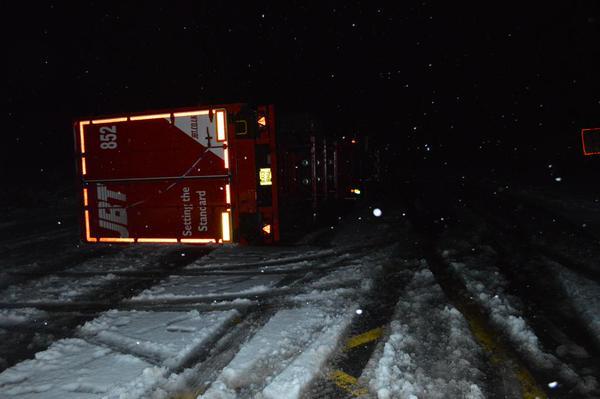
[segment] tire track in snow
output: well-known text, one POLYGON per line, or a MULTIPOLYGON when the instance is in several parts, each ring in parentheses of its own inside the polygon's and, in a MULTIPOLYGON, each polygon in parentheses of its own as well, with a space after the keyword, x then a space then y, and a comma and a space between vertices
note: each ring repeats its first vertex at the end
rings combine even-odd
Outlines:
MULTIPOLYGON (((359 314, 354 317, 348 333, 349 337, 342 348, 332 358, 327 366, 328 374, 317 380, 311 388, 308 397, 322 398, 339 397, 352 397, 366 395, 368 391, 366 384, 358 384, 358 379, 370 358, 383 331, 382 327, 389 323, 402 288, 406 283, 406 276, 398 271, 406 265, 401 262, 387 260, 380 271, 373 277, 375 281, 370 289, 361 301, 359 314)), ((396 250, 388 255, 392 259, 398 255, 396 250)))
MULTIPOLYGON (((590 270, 588 265, 573 261, 561 251, 542 245, 536 240, 531 238, 522 228, 523 221, 516 218, 513 214, 504 212, 501 218, 480 206, 475 206, 476 215, 485 220, 488 224, 483 236, 483 243, 489 244, 488 249, 480 243, 474 244, 480 257, 491 251, 486 258, 481 260, 483 264, 496 265, 495 273, 500 273, 498 280, 508 277, 501 289, 508 290, 521 299, 526 305, 516 313, 516 317, 524 316, 524 324, 530 331, 532 338, 541 342, 537 346, 551 353, 553 369, 557 370, 552 377, 560 381, 566 382, 566 386, 555 387, 552 391, 576 390, 579 395, 591 395, 591 392, 598 392, 597 378, 599 370, 597 364, 599 357, 598 347, 594 346, 598 339, 588 325, 589 311, 577 311, 576 300, 566 288, 562 277, 569 276, 579 281, 599 281, 588 276, 596 276, 598 271, 590 270)), ((551 367, 541 364, 542 374, 552 374, 547 371, 551 367)), ((476 254, 462 255, 468 259, 476 254)))
MULTIPOLYGON (((40 287, 47 286, 49 295, 63 295, 63 290, 78 289, 67 298, 71 301, 53 303, 43 300, 42 291, 29 289, 26 283, 23 287, 13 287, 13 293, 3 290, 4 299, 13 299, 0 305, 3 309, 33 308, 48 311, 48 316, 41 320, 33 319, 30 323, 25 322, 22 326, 16 325, 11 327, 10 331, 16 336, 19 331, 26 333, 34 327, 43 335, 47 337, 43 346, 21 344, 11 349, 10 359, 4 364, 7 367, 21 360, 31 357, 36 352, 44 349, 52 342, 58 339, 72 336, 75 327, 81 323, 91 319, 98 313, 110 309, 120 302, 124 297, 140 291, 149 286, 156 283, 160 278, 149 280, 137 280, 126 282, 121 279, 105 277, 96 282, 92 281, 88 286, 79 287, 80 279, 59 279, 51 276, 33 283, 40 287), (18 303, 18 298, 31 298, 35 294, 40 299, 22 303, 18 303), (97 298, 101 301, 91 301, 90 298, 97 298), (59 310, 54 315, 51 310, 59 310)), ((181 249, 170 250, 162 249, 160 251, 147 247, 145 251, 151 251, 152 256, 143 257, 138 254, 138 259, 134 267, 150 267, 156 269, 156 265, 162 265, 165 276, 171 270, 183 267, 206 253, 209 249, 201 247, 188 248, 189 256, 181 257, 181 249)), ((124 252, 119 252, 113 260, 123 262, 122 267, 131 267, 131 264, 124 263, 121 256, 124 252)), ((92 260, 89 264, 82 264, 77 267, 93 267, 96 261, 92 260)), ((132 252, 135 258, 138 248, 132 252)))
POLYGON ((537 381, 546 381, 543 385, 552 388, 552 397, 571 397, 574 393, 581 397, 592 397, 593 392, 597 390, 597 385, 593 378, 581 377, 568 365, 564 363, 547 350, 527 320, 518 309, 514 307, 511 297, 504 292, 502 278, 489 267, 478 267, 476 271, 463 264, 451 263, 452 269, 465 285, 468 292, 485 311, 488 316, 490 324, 501 333, 536 376, 537 381), (488 281, 483 275, 493 276, 499 283, 495 284, 488 281))
POLYGON ((302 392, 315 377, 326 360, 336 347, 344 329, 348 326, 353 315, 353 304, 346 309, 329 309, 316 306, 309 306, 280 310, 244 345, 201 398, 226 398, 253 397, 260 392, 263 398, 274 399, 284 397, 292 399, 299 398, 302 392))
MULTIPOLYGON (((308 342, 303 341, 302 328, 290 333, 290 339, 298 336, 304 353, 299 355, 293 351, 284 363, 280 373, 273 377, 269 384, 262 387, 265 394, 280 397, 281 393, 295 390, 295 395, 299 395, 306 385, 314 378, 342 335, 344 324, 340 317, 354 317, 354 309, 347 310, 348 301, 345 293, 360 293, 363 288, 359 279, 339 279, 340 275, 336 274, 337 262, 341 264, 348 261, 340 252, 330 265, 320 265, 313 270, 307 268, 298 274, 290 274, 276 287, 282 295, 275 297, 267 293, 254 304, 246 308, 246 315, 242 314, 239 322, 226 331, 222 331, 213 348, 198 354, 198 368, 188 369, 202 372, 212 365, 218 370, 220 364, 224 370, 239 351, 230 349, 248 342, 269 322, 276 312, 304 308, 316 313, 321 312, 317 318, 323 321, 315 324, 317 327, 308 342), (293 283, 309 285, 309 290, 296 291, 293 283), (271 311, 263 312, 263 304, 267 304, 271 311), (336 277, 327 281, 326 277, 330 275, 336 277), (348 288, 338 288, 347 283, 348 288), (294 288, 285 292, 288 287, 294 288), (231 356, 230 361, 226 361, 231 356)), ((122 288, 126 290, 132 287, 123 279, 117 279, 125 283, 122 288)), ((118 346, 116 341, 109 344, 115 346, 112 351, 118 346)), ((177 376, 172 376, 173 380, 169 376, 169 381, 175 381, 177 376)), ((155 351, 154 355, 160 356, 161 351, 155 351)), ((75 390, 82 387, 69 385, 75 390)), ((162 373, 157 378, 167 377, 162 373)), ((372 244, 362 246, 369 249, 372 244)), ((127 345, 133 345, 132 341, 127 341, 127 345)), ((153 279, 145 279, 145 284, 153 279)), ((181 374, 189 374, 185 369, 181 374)), ((150 307, 155 304, 147 303, 150 307)), ((182 367, 192 366, 188 364, 182 367)))
POLYGON ((354 309, 345 310, 349 305, 349 298, 356 296, 364 279, 356 278, 347 281, 352 284, 347 288, 338 288, 345 284, 342 276, 353 272, 344 270, 348 261, 356 268, 363 257, 372 255, 362 253, 352 263, 343 254, 322 264, 314 265, 315 274, 307 270, 305 274, 284 279, 277 284, 280 289, 292 289, 279 298, 268 297, 260 299, 256 305, 250 305, 241 315, 241 323, 228 332, 210 355, 182 377, 188 389, 184 392, 188 395, 205 393, 209 397, 252 397, 255 393, 268 397, 299 397, 302 393, 319 374, 321 368, 341 338, 346 321, 331 320, 332 315, 344 316, 350 320, 354 315, 354 309), (263 366, 265 362, 276 365, 276 367, 263 367, 262 373, 266 373, 268 383, 250 383, 246 378, 255 368, 243 367, 245 353, 252 352, 252 346, 256 347, 262 336, 269 335, 269 323, 279 325, 282 335, 292 330, 287 337, 283 337, 282 346, 275 343, 272 349, 281 357, 270 359, 267 355, 257 362, 263 366), (284 318, 285 312, 294 312, 300 309, 308 309, 317 316, 316 321, 322 321, 324 316, 331 319, 327 322, 316 322, 318 328, 311 333, 311 327, 306 325, 310 317, 290 317, 290 323, 278 323, 277 318, 284 318), (293 328, 293 320, 297 320, 307 328, 293 328), (242 375, 241 382, 234 377, 242 375), (286 392, 286 396, 281 396, 281 392, 286 392))
POLYGON ((426 248, 426 257, 430 268, 434 275, 436 280, 453 306, 459 310, 468 322, 471 330, 481 347, 485 349, 490 359, 492 367, 496 372, 496 378, 500 383, 496 385, 496 389, 501 389, 501 392, 495 392, 499 397, 515 395, 510 386, 513 382, 518 382, 522 397, 537 397, 544 398, 548 396, 545 385, 538 382, 542 377, 535 368, 528 366, 512 345, 503 338, 504 334, 492 325, 488 319, 486 311, 472 297, 462 281, 450 272, 450 266, 435 250, 431 242, 426 248), (508 380, 508 384, 501 383, 508 380))
POLYGON ((481 350, 469 330, 469 325, 461 313, 451 305, 424 261, 417 261, 403 272, 406 283, 399 291, 399 298, 394 307, 393 315, 386 329, 386 333, 360 376, 359 381, 363 386, 369 386, 370 396, 384 399, 403 397, 450 398, 483 398, 487 390, 482 369, 484 364, 481 350))

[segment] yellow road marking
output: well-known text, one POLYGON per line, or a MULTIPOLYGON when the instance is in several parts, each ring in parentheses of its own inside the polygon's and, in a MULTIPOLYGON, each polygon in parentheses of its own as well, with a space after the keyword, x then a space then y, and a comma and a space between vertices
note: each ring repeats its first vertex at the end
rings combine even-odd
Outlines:
POLYGON ((517 378, 521 386, 521 391, 523 399, 546 399, 547 395, 539 386, 529 371, 510 351, 501 341, 488 330, 481 316, 474 312, 470 311, 468 307, 461 304, 456 304, 459 309, 467 321, 475 338, 479 343, 489 354, 492 362, 496 364, 509 364, 511 369, 517 378))
POLYGON ((330 377, 337 386, 352 395, 357 397, 365 395, 369 392, 367 388, 359 386, 357 378, 354 377, 340 370, 336 370, 331 373, 330 377))
POLYGON ((353 348, 375 340, 381 337, 384 330, 380 327, 371 330, 359 335, 349 338, 344 349, 348 350, 353 348))
POLYGON ((524 399, 543 399, 547 398, 546 394, 539 388, 536 382, 531 374, 525 369, 520 368, 516 371, 516 375, 520 383, 523 396, 524 399))

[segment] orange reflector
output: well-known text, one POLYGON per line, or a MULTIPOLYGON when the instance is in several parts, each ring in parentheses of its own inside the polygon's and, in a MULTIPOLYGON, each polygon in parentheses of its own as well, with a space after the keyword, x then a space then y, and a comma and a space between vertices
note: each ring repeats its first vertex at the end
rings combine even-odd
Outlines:
POLYGON ((231 204, 231 200, 230 185, 228 184, 226 184, 226 202, 227 204, 231 204))
POLYGON ((208 115, 210 111, 206 110, 197 110, 195 111, 190 111, 174 113, 173 115, 176 117, 194 116, 197 115, 208 115))
POLYGON ((357 142, 357 140, 356 139, 352 139, 351 142, 352 144, 356 144, 357 142))
POLYGON ((83 122, 83 121, 79 123, 80 142, 81 152, 82 154, 85 153, 85 147, 84 130, 84 126, 90 123, 88 122, 83 122))
POLYGON ((214 239, 181 239, 180 242, 183 243, 216 243, 216 240, 214 239))
POLYGON ((177 243, 178 240, 175 238, 138 238, 137 241, 139 243, 177 243))
POLYGON ((224 141, 226 138, 226 131, 225 116, 225 112, 223 111, 218 111, 216 112, 217 118, 216 117, 217 127, 217 141, 224 141))
POLYGON ((270 234, 271 232, 271 226, 272 225, 268 224, 264 226, 263 225, 262 231, 267 234, 270 234))
POLYGON ((130 243, 134 242, 134 238, 120 238, 106 237, 102 237, 104 238, 99 238, 99 242, 120 243, 130 243))
POLYGON ((265 116, 260 116, 258 120, 258 124, 261 128, 262 127, 266 126, 266 120, 265 116))
POLYGON ((84 187, 83 192, 84 206, 88 207, 88 190, 89 189, 85 188, 84 187))
POLYGON ((86 175, 87 173, 86 161, 85 157, 82 157, 82 175, 86 175))
POLYGON ((91 237, 90 230, 89 211, 87 210, 85 210, 85 223, 86 237, 86 241, 91 242, 95 242, 98 240, 95 238, 91 237))
POLYGON ((224 242, 227 242, 231 241, 230 222, 230 213, 228 212, 222 212, 222 238, 224 242))
POLYGON ((127 121, 127 117, 121 117, 117 118, 112 118, 104 119, 92 120, 91 124, 99 124, 110 123, 123 122, 127 121))
POLYGON ((131 116, 130 119, 132 121, 146 120, 157 119, 162 119, 167 118, 167 119, 171 117, 171 114, 167 113, 163 114, 143 115, 135 116, 131 116))
POLYGON ((229 161, 228 152, 228 148, 225 148, 224 151, 224 165, 225 169, 229 169, 229 161))

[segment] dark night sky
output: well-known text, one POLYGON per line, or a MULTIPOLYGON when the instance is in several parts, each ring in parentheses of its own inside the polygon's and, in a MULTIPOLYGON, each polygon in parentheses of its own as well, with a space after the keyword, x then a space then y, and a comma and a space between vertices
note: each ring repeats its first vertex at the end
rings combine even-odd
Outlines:
POLYGON ((543 165, 558 159, 579 157, 579 129, 600 126, 600 2, 575 0, 556 2, 476 2, 398 2, 393 8, 386 2, 277 2, 275 7, 261 2, 230 2, 174 1, 170 2, 96 1, 26 3, 19 9, 3 9, 10 22, 5 34, 8 116, 0 166, 5 177, 42 179, 53 174, 70 176, 73 172, 71 120, 77 117, 219 102, 271 102, 286 110, 304 110, 319 115, 329 129, 341 132, 359 132, 396 145, 398 156, 417 153, 427 142, 432 156, 442 159, 526 159, 543 165))

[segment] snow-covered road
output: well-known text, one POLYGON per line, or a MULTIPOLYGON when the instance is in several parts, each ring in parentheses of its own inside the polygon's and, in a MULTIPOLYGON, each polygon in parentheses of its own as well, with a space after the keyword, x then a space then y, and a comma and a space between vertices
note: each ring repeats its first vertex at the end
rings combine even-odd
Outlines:
POLYGON ((447 230, 431 246, 401 209, 386 209, 384 217, 376 218, 366 206, 343 219, 320 245, 302 243, 285 247, 223 246, 201 251, 184 247, 158 246, 115 247, 55 268, 45 276, 35 264, 20 269, 15 254, 3 270, 9 280, 0 292, 0 367, 0 398, 269 398, 467 398, 545 396, 592 398, 599 394, 597 358, 600 285, 587 273, 580 273, 543 254, 526 253, 497 227, 475 212, 464 210, 461 224, 447 230), (581 337, 559 323, 567 315, 578 322, 595 342, 581 342, 581 337), (538 308, 535 294, 555 291, 557 298, 538 308), (507 249, 515 251, 511 259, 523 268, 504 264, 507 249), (533 278, 543 269, 554 277, 541 280, 533 278), (548 308, 561 303, 553 316, 548 316, 548 308))
MULTIPOLYGON (((190 310, 109 310, 77 328, 72 337, 58 340, 30 360, 23 361, 0 374, 0 392, 3 396, 24 398, 117 397, 125 392, 127 397, 166 397, 177 391, 196 391, 207 397, 239 396, 299 397, 322 371, 328 359, 339 346, 348 326, 357 315, 358 303, 364 292, 372 288, 372 277, 394 250, 394 245, 383 245, 388 230, 383 222, 359 239, 347 240, 352 234, 339 227, 338 243, 333 240, 329 248, 302 246, 283 248, 222 247, 186 264, 179 274, 169 275, 156 284, 119 302, 129 307, 152 303, 185 307, 190 310), (227 342, 227 349, 238 347, 209 385, 204 381, 191 382, 190 373, 202 374, 216 356, 215 349, 223 345, 220 341, 227 342), (205 304, 201 311, 195 309, 198 302, 205 304), (370 253, 373 247, 381 248, 377 253, 370 253), (230 310, 218 310, 227 304, 230 310)), ((23 325, 48 315, 35 306, 61 303, 67 306, 110 286, 109 281, 122 281, 121 271, 142 271, 174 249, 166 247, 131 247, 106 258, 89 260, 68 269, 69 274, 45 276, 9 286, 0 295, 2 303, 24 305, 4 310, 1 315, 5 326, 23 325)), ((345 228, 352 230, 355 223, 351 222, 345 228)), ((183 247, 180 255, 187 256, 183 247)))

